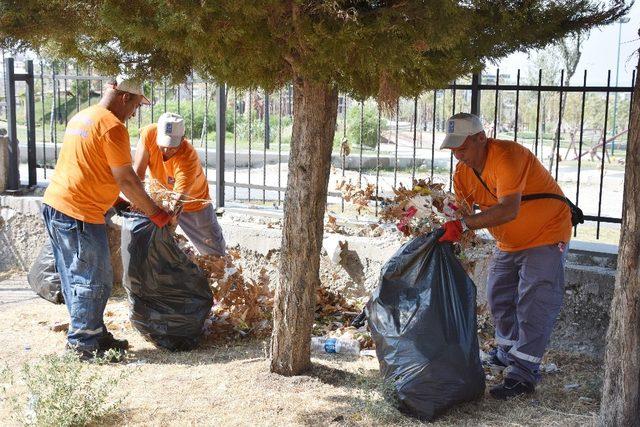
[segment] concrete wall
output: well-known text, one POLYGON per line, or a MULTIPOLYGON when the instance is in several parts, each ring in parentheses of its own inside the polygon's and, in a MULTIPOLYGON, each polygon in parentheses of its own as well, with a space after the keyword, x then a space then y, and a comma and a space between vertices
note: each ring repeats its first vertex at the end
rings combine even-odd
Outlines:
MULTIPOLYGON (((602 356, 609 317, 609 311, 614 285, 617 249, 609 245, 587 245, 576 242, 572 244, 565 271, 566 283, 565 302, 557 323, 552 340, 552 347, 602 356)), ((347 229, 350 235, 325 233, 320 275, 324 284, 350 297, 367 298, 377 285, 380 269, 402 244, 397 233, 389 231, 380 236, 367 227, 352 227, 347 229), (348 245, 338 257, 334 256, 340 243, 348 245)), ((281 216, 259 216, 253 211, 246 209, 229 209, 220 220, 228 246, 240 250, 242 256, 239 262, 247 278, 256 277, 261 269, 266 269, 272 284, 277 283, 279 250, 281 241, 281 216)), ((0 196, 0 271, 11 269, 28 270, 46 237, 39 214, 40 198, 0 196)), ((478 290, 478 303, 486 302, 486 281, 488 258, 492 244, 477 249, 470 271, 478 290)), ((112 249, 112 259, 115 264, 119 262, 119 248, 116 243, 112 249)), ((116 224, 112 230, 114 243, 118 241, 117 219, 116 224)))

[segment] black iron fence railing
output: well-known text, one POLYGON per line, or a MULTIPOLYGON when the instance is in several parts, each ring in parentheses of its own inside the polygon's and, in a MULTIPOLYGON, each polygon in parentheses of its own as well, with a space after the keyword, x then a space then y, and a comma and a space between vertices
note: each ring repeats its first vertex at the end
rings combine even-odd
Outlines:
MULTIPOLYGON (((588 223, 580 227, 600 240, 604 226, 606 237, 621 221, 622 193, 626 147, 635 72, 628 86, 611 86, 611 72, 607 73, 607 85, 588 85, 587 70, 581 75, 582 85, 568 85, 564 70, 557 75, 546 75, 542 69, 524 76, 518 71, 514 77, 496 70, 495 74, 474 75, 440 90, 428 91, 416 98, 398 100, 393 111, 380 110, 374 100, 359 101, 340 94, 328 204, 329 209, 350 214, 353 210, 336 189, 336 182, 347 181, 359 186, 374 185, 376 196, 392 195, 398 185, 409 186, 414 178, 427 178, 445 183, 451 189, 454 160, 448 150, 439 150, 447 118, 457 112, 468 111, 480 115, 489 136, 514 140, 528 147, 550 171, 570 198, 583 209, 588 223)), ((199 152, 209 181, 216 186, 215 196, 218 207, 229 201, 280 206, 283 202, 292 129, 293 95, 290 85, 270 94, 262 90, 241 91, 191 76, 185 83, 175 85, 164 82, 147 82, 144 86, 152 102, 127 123, 134 149, 139 129, 157 120, 165 110, 182 114, 187 124, 187 136, 199 152)), ((67 63, 5 58, 0 110, 10 141, 10 191, 20 190, 20 177, 29 177, 23 184, 31 186, 47 181, 56 162, 67 122, 76 112, 98 102, 108 78, 67 63)), ((379 213, 379 196, 372 203, 372 216, 379 213)))

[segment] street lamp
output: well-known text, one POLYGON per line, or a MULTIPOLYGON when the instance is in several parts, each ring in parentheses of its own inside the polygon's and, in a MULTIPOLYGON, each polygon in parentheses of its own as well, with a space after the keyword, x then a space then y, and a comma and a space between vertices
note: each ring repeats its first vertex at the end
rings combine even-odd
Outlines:
MULTIPOLYGON (((618 87, 619 73, 619 65, 621 45, 621 34, 622 24, 628 23, 631 19, 627 17, 623 17, 618 20, 619 26, 618 42, 617 51, 616 74, 616 78, 615 82, 616 88, 618 87)), ((612 136, 615 136, 616 132, 616 124, 618 101, 618 92, 616 91, 614 95, 614 109, 612 123, 612 136)), ((614 156, 615 144, 615 138, 612 142, 611 155, 614 156)))

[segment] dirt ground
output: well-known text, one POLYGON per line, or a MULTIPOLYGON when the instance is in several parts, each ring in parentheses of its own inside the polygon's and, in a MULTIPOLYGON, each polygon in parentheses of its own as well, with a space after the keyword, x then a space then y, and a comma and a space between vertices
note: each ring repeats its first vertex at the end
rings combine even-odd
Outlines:
MULTIPOLYGON (((112 365, 92 365, 103 377, 126 375, 116 393, 124 397, 124 404, 118 417, 108 420, 107 425, 365 425, 418 425, 418 421, 400 413, 383 398, 384 387, 378 376, 378 363, 374 358, 348 358, 340 355, 313 357, 313 370, 303 376, 284 377, 269 373, 268 341, 248 341, 224 343, 206 342, 196 352, 172 353, 154 348, 133 329, 127 320, 127 300, 121 296, 112 298, 107 307, 105 318, 107 324, 117 337, 126 337, 133 347, 124 363, 112 365)), ((556 364, 561 371, 546 376, 535 395, 506 403, 493 400, 486 395, 482 401, 457 406, 433 425, 563 425, 585 425, 593 422, 593 414, 597 412, 602 369, 601 362, 584 357, 554 352, 546 360, 556 364)), ((68 321, 65 307, 53 305, 39 298, 0 304, 0 362, 18 375, 20 366, 38 360, 44 355, 61 352, 65 342, 64 332, 53 332, 49 329, 54 323, 68 321)), ((0 396, 0 420, 9 420, 9 409, 0 396)))

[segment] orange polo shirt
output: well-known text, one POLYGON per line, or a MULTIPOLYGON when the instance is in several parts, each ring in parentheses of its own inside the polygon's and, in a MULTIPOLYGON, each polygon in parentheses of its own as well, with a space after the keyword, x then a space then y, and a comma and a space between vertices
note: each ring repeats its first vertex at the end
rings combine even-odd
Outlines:
POLYGON ((161 182, 165 187, 189 196, 184 203, 184 212, 192 212, 202 210, 208 202, 193 201, 189 199, 210 200, 209 187, 206 175, 201 165, 199 157, 196 151, 188 141, 184 140, 176 154, 171 159, 164 161, 162 153, 156 143, 157 131, 157 124, 151 124, 141 129, 140 138, 149 153, 149 162, 148 166, 151 177, 161 182))
MULTIPOLYGON (((486 163, 481 176, 493 194, 498 198, 519 192, 523 195, 538 193, 551 193, 563 195, 562 191, 551 175, 530 150, 513 141, 498 140, 489 138, 487 145, 488 152, 486 163)), ((496 240, 500 250, 513 252, 534 247, 561 242, 569 242, 572 228, 570 210, 566 203, 555 199, 540 199, 522 202, 516 219, 502 225, 489 228, 490 232, 496 240)), ((462 197, 471 205, 476 203, 483 211, 497 203, 497 198, 490 194, 478 179, 471 168, 459 161, 454 176, 454 188, 456 195, 462 197)))
POLYGON ((62 146, 55 170, 43 199, 44 203, 73 218, 89 223, 100 224, 104 223, 104 214, 114 203, 120 191, 110 168, 132 164, 129 135, 125 126, 113 113, 101 106, 95 105, 77 113, 68 123, 65 132, 62 146))

